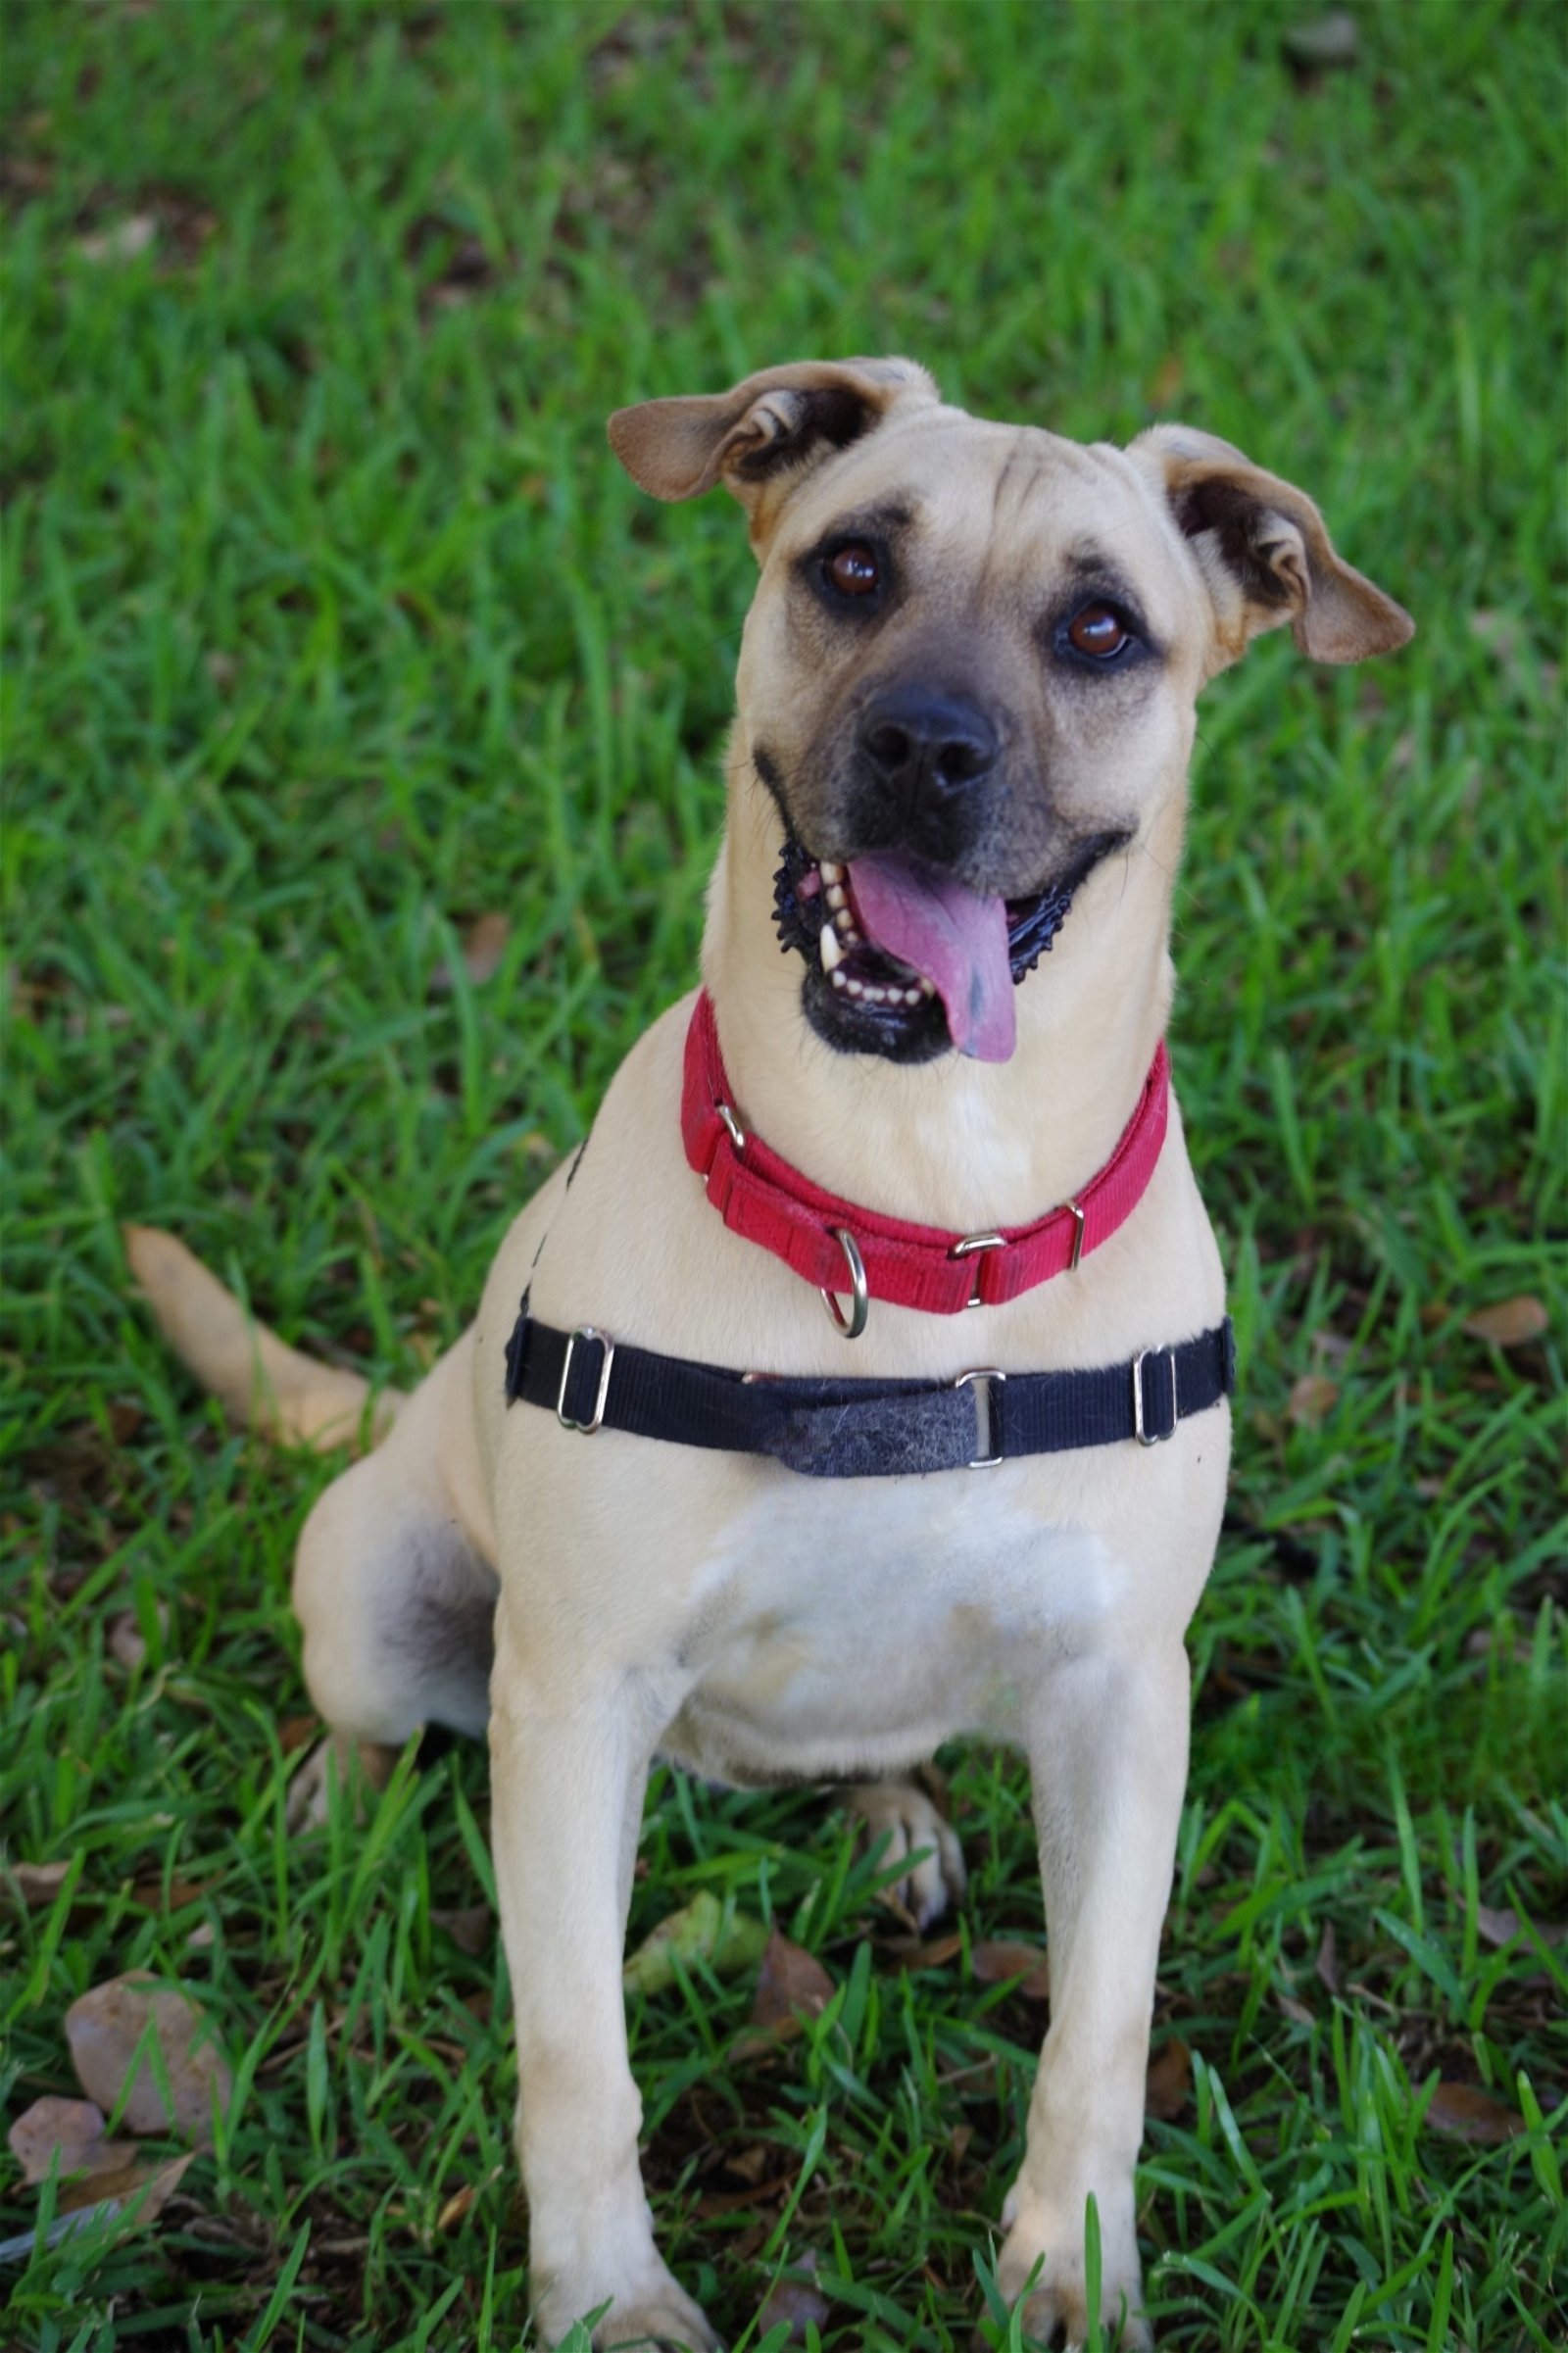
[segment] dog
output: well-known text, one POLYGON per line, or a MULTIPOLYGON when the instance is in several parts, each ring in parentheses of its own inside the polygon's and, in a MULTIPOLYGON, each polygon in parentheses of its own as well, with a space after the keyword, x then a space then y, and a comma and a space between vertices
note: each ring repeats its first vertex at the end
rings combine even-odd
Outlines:
MULTIPOLYGON (((1312 501, 1209 434, 1162 423, 1119 449, 968 416, 906 359, 774 367, 716 396, 649 400, 611 418, 612 447, 645 492, 679 501, 722 483, 744 508, 760 574, 742 636, 724 835, 710 892, 700 990, 669 1008, 628 1054, 581 1152, 521 1210, 496 1256, 476 1321, 410 1397, 377 1401, 376 1446, 325 1490, 301 1534, 294 1584, 308 1686, 344 1761, 357 1749, 372 1777, 426 1723, 490 1739, 496 1878, 515 2013, 533 2313, 545 2342, 604 2307, 592 2342, 715 2348, 717 2336, 659 2255, 638 2167, 640 2104, 627 2062, 620 1961, 646 1778, 656 1753, 717 1780, 848 1782, 924 1919, 961 1890, 961 1857, 927 1798, 896 1778, 960 1733, 1020 1744, 1032 1769, 1053 2004, 997 2272, 1035 2334, 1086 2331, 1085 2201, 1099 2203, 1102 2323, 1126 2345, 1148 2345, 1133 2205, 1153 1983, 1186 1774, 1190 1677, 1183 1637, 1213 1560, 1227 1478, 1232 1377, 1220 1257, 1194 1180, 1162 1050, 1174 984, 1168 943, 1199 690, 1259 632, 1287 622, 1306 656, 1348 663, 1403 644, 1409 615, 1337 555, 1312 501)), ((298 1442, 340 1443, 367 1417, 367 1388, 262 1334, 173 1238, 138 1229, 129 1253, 170 1339, 232 1408, 298 1442)))

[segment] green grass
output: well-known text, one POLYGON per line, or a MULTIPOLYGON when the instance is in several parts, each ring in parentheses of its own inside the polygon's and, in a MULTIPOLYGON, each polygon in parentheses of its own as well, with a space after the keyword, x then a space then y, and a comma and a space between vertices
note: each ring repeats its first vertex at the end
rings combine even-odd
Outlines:
MULTIPOLYGON (((162 1354, 127 1292, 117 1219, 175 1227, 292 1338, 404 1382, 463 1326, 507 1215, 581 1134, 619 1055, 692 973, 749 558, 730 503, 654 511, 605 453, 607 410, 805 352, 909 350, 968 404, 1093 438, 1174 413, 1232 438, 1319 498, 1343 548, 1417 613, 1416 645, 1365 673, 1312 671, 1272 639, 1206 698, 1177 937, 1176 1078, 1232 1279, 1245 1366, 1231 1526, 1197 1624, 1194 1759, 1154 2030, 1195 2053, 1189 2105, 1148 2132, 1140 2193, 1151 2294, 1166 2347, 1498 2353, 1563 2341, 1564 1948, 1533 1925, 1494 1950, 1482 1910, 1568 1917, 1560 1460, 1565 1051, 1559 846, 1561 29, 1549 11, 1478 0, 1364 5, 1354 70, 1298 81, 1270 7, 609 4, 10 6, 5 55, 6 1247, 3 1758, 7 1853, 78 1866, 53 1907, 0 1911, 6 2102, 74 2090, 61 2021, 78 1990, 132 1965, 177 1977, 208 2006, 239 2079, 223 2136, 153 2229, 85 2235, 9 2269, 13 2334, 43 2349, 516 2346, 525 2313, 502 1953, 466 1956, 431 1917, 483 1891, 483 1758, 458 1748, 403 1775, 364 1829, 287 1839, 280 1724, 305 1706, 285 1591, 293 1531, 329 1468, 233 1438, 162 1354), (1436 2080, 1489 2086, 1527 2128, 1500 2148, 1445 2136, 1425 2115, 1436 2080), (1526 1292, 1551 1304, 1547 1338, 1504 1354, 1464 1332, 1475 1308, 1526 1292), (466 921, 498 909, 513 923, 502 970, 474 988, 454 951, 466 921), (1315 1427, 1291 1416, 1292 1385, 1318 1371, 1338 1393, 1315 1427), (129 1671, 105 1646, 123 1609, 149 1645, 129 1671)), ((707 1887, 819 1951, 841 1990, 820 2022, 776 2055, 738 2054, 753 1986, 692 1978, 632 2010, 652 2184, 667 2249, 739 2345, 777 2267, 814 2250, 837 2347, 964 2345, 1020 2133, 1042 2013, 949 1961, 907 1972, 840 1825, 807 1797, 720 1795, 663 1777, 651 1795, 632 1935, 707 1887)), ((963 1936, 1039 1933, 1022 1773, 975 1748, 947 1760, 974 1878, 963 1936)), ((0 2159, 0 2237, 40 2211, 0 2159)))

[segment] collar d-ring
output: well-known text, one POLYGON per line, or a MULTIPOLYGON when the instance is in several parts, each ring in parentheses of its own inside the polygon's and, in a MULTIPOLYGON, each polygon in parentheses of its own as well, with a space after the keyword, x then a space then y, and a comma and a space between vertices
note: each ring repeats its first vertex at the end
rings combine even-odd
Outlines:
POLYGON ((850 1313, 846 1314, 833 1291, 822 1289, 821 1295, 829 1316, 835 1327, 846 1340, 857 1340, 864 1331, 868 1318, 868 1285, 863 1257, 853 1234, 848 1228, 836 1227, 829 1229, 844 1256, 850 1278, 851 1299, 850 1313))

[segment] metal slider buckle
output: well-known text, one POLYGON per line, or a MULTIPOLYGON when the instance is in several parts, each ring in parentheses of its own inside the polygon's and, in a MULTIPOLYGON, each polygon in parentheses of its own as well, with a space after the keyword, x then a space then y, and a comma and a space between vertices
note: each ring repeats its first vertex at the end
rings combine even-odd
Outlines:
POLYGON ((567 1336, 556 1409, 558 1421, 564 1429, 593 1434, 602 1427, 614 1350, 614 1343, 610 1335, 593 1327, 576 1327, 567 1336), (603 1359, 591 1420, 584 1422, 569 1416, 564 1409, 574 1348, 578 1341, 599 1343, 603 1350, 603 1359))
POLYGON ((977 1308, 984 1304, 981 1295, 982 1266, 977 1254, 1005 1247, 1005 1238, 1002 1233, 992 1231, 964 1237, 951 1247, 949 1258, 959 1259, 972 1255, 977 1257, 970 1294, 965 1303, 966 1308, 977 1308))
MULTIPOLYGON (((977 1383, 1004 1384, 1006 1376, 1001 1369, 994 1367, 968 1369, 957 1376, 953 1385, 956 1390, 977 1383)), ((992 1397, 988 1389, 984 1394, 985 1444, 996 1445, 998 1420, 992 1397)), ((1004 1458, 1001 1450, 973 1457, 967 1466, 972 1469, 998 1466, 1004 1458)), ((980 1406, 977 1395, 976 1413, 976 1437, 979 1444, 980 1406)))
POLYGON ((1177 1383, 1176 1351, 1173 1348, 1142 1350, 1135 1357, 1132 1365, 1135 1436, 1140 1446, 1151 1446, 1162 1443, 1174 1435, 1180 1416, 1177 1383), (1150 1357, 1169 1359, 1170 1368, 1172 1416, 1170 1428, 1150 1434, 1146 1431, 1144 1405, 1143 1367, 1150 1357))

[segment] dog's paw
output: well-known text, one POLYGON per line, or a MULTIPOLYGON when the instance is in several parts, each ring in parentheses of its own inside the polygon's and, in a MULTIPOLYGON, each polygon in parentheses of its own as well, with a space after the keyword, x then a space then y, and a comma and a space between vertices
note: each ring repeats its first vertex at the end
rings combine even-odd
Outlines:
MULTIPOLYGON (((997 2282, 1009 2301, 1020 2301, 1025 2335, 1047 2347, 1060 2341, 1069 2349, 1081 2346, 1088 2336, 1089 2317, 1082 2238, 1033 2225, 1014 2188, 1003 2218, 1012 2224, 998 2260, 997 2282)), ((1105 2353, 1152 2353, 1153 2335, 1143 2314, 1142 2279, 1130 2215, 1125 2227, 1102 2230, 1100 2319, 1105 2353)))
POLYGON ((648 2299, 626 2304, 618 2300, 593 2332, 592 2346, 612 2353, 722 2353, 721 2341, 698 2306, 671 2280, 666 2288, 648 2299))
POLYGON ((864 1842, 869 1849, 885 1838, 880 1867, 891 1870, 913 1854, 920 1858, 886 1891, 906 1909, 922 1931, 963 1896, 967 1876, 958 1839, 930 1797, 913 1784, 888 1782, 849 1787, 841 1794, 841 1802, 862 1822, 864 1842))
POLYGON ((650 2249, 646 2257, 622 2268, 618 2286, 601 2279, 567 2279, 558 2274, 536 2305, 533 2316, 543 2344, 555 2347, 564 2339, 576 2320, 598 2311, 602 2315, 593 2326, 591 2343, 598 2353, 722 2353, 721 2341, 695 2301, 682 2290, 657 2254, 650 2249))

